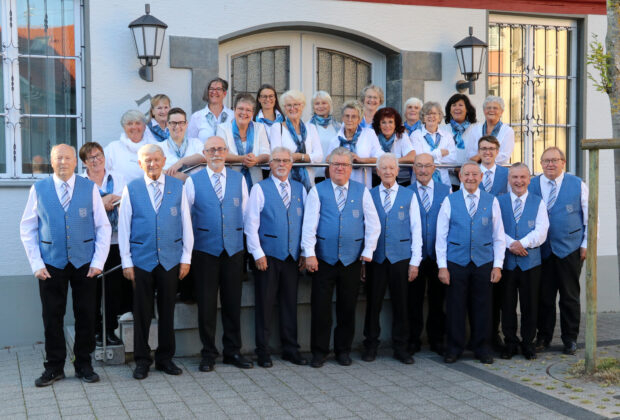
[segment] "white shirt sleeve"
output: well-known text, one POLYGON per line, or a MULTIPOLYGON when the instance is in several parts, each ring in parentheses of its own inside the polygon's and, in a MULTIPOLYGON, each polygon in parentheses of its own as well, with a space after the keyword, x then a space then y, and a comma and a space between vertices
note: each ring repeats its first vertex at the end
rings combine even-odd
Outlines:
POLYGON ((515 142, 514 137, 515 137, 514 130, 506 124, 504 126, 506 127, 505 134, 500 142, 500 148, 496 160, 499 164, 504 164, 509 162, 513 151, 515 142))
POLYGON ((369 190, 366 187, 364 190, 362 203, 363 207, 365 232, 364 243, 364 247, 361 256, 372 259, 375 250, 377 245, 377 242, 381 232, 381 225, 375 205, 369 190))
POLYGON ((412 254, 409 265, 419 267, 422 257, 422 232, 421 223, 420 210, 416 194, 414 193, 411 201, 409 213, 411 233, 412 238, 411 249, 412 254))
POLYGON ((311 257, 315 256, 316 235, 321 205, 316 187, 313 187, 308 194, 305 204, 304 218, 303 222, 301 244, 302 249, 306 257, 311 257))
POLYGON ((198 126, 198 118, 201 118, 200 117, 199 113, 194 113, 190 118, 190 119, 187 130, 187 136, 190 138, 198 138, 199 129, 198 126))
POLYGON ((190 177, 188 177, 185 182, 184 186, 185 192, 185 196, 186 194, 188 204, 190 208, 194 205, 195 195, 195 187, 193 184, 193 179, 190 177))
MULTIPOLYGON (((540 246, 546 241, 549 224, 548 214, 545 203, 542 199, 539 204, 539 208, 537 214, 535 224, 535 228, 519 241, 524 248, 535 248, 540 246)), ((506 234, 507 248, 513 242, 508 243, 509 236, 506 234)))
POLYGON ((182 224, 183 236, 182 243, 183 241, 182 254, 180 262, 186 264, 191 264, 191 257, 193 248, 194 240, 190 208, 187 197, 185 186, 183 186, 181 201, 181 210, 182 224))
POLYGON ((453 164, 457 163, 457 150, 451 133, 442 130, 438 130, 438 133, 443 137, 441 138, 446 140, 441 143, 439 148, 435 150, 435 152, 439 151, 439 163, 446 164, 453 164), (442 147, 450 152, 445 156, 442 156, 441 151, 442 147))
POLYGON ((384 154, 385 153, 382 148, 380 144, 377 136, 374 131, 375 130, 370 129, 371 131, 370 135, 368 136, 370 139, 371 149, 368 157, 374 158, 378 158, 384 154))
POLYGON ((123 269, 133 267, 133 263, 132 261, 129 241, 132 215, 132 208, 127 186, 125 187, 122 194, 121 203, 118 218, 118 238, 121 261, 123 269))
MULTIPOLYGON (((584 234, 584 238, 581 245, 581 248, 587 248, 588 226, 588 202, 589 190, 586 184, 582 180, 581 185, 581 205, 583 216, 584 234)), ((597 226, 599 221, 597 219, 597 226)))
POLYGON ((256 156, 266 154, 270 154, 270 143, 269 139, 267 135, 266 128, 263 124, 255 123, 255 127, 259 127, 255 132, 255 140, 258 144, 258 147, 256 148, 257 152, 256 156))
POLYGON ((442 204, 438 215, 436 227, 436 239, 435 248, 438 268, 447 268, 447 238, 449 230, 449 225, 451 213, 451 207, 449 197, 446 197, 442 204))
POLYGON ((306 144, 310 143, 310 147, 311 153, 309 153, 310 161, 316 163, 323 161, 323 152, 320 139, 318 132, 315 127, 311 124, 306 124, 307 134, 306 144))
POLYGON ((30 190, 28 200, 21 219, 20 226, 20 234, 23 245, 33 273, 34 273, 40 269, 45 268, 45 264, 42 259, 39 246, 37 205, 38 201, 35 187, 33 185, 30 190))
POLYGON ((260 214, 264 206, 264 194, 260 185, 255 184, 252 188, 249 196, 244 225, 244 232, 246 236, 246 242, 248 250, 253 256, 255 261, 265 256, 260 243, 258 232, 260 225, 260 214))
POLYGON ((493 267, 502 269, 505 256, 505 233, 503 225, 503 221, 501 215, 501 211, 498 200, 494 196, 492 207, 493 229, 493 242, 494 260, 493 267))
POLYGON ((242 209, 241 207, 242 213, 242 217, 245 217, 246 212, 246 208, 249 196, 248 191, 247 183, 245 177, 242 177, 242 209))
POLYGON ((97 186, 93 185, 92 197, 93 207, 93 213, 95 229, 95 248, 90 267, 103 270, 106 261, 108 256, 111 241, 112 229, 97 186))

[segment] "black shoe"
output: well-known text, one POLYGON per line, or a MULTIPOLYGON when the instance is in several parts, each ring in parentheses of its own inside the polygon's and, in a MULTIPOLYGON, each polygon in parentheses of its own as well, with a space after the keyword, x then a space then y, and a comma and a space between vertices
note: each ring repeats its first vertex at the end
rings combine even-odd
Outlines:
POLYGON ((549 349, 550 345, 550 341, 542 338, 538 338, 535 343, 535 351, 537 352, 541 352, 549 349))
POLYGON ((487 354, 478 356, 477 357, 482 364, 491 364, 494 362, 493 358, 490 354, 487 354))
POLYGON ((96 347, 102 347, 103 345, 103 337, 102 333, 98 332, 100 333, 96 333, 95 336, 96 347))
POLYGON ((204 372, 210 372, 214 370, 214 365, 215 363, 212 357, 203 357, 199 365, 199 371, 204 372))
POLYGON ((54 371, 46 369, 39 378, 35 379, 35 387, 45 387, 51 385, 55 382, 59 380, 66 378, 63 370, 54 371))
POLYGON ((533 360, 537 358, 537 356, 535 350, 533 346, 522 347, 522 353, 525 359, 529 360, 533 360))
POLYGON ((414 359, 410 354, 406 353, 405 353, 398 352, 394 353, 394 358, 404 364, 414 364, 414 359))
POLYGON ((88 383, 94 383, 99 382, 100 378, 98 374, 91 368, 93 367, 86 367, 88 368, 80 369, 75 369, 75 376, 83 381, 83 382, 88 383))
POLYGON ((444 362, 448 364, 450 364, 454 363, 458 360, 458 356, 455 354, 449 353, 444 355, 444 362))
POLYGON ((575 355, 577 350, 577 345, 575 341, 568 341, 564 343, 563 353, 567 355, 575 355))
POLYGON ((308 364, 308 360, 306 359, 297 351, 298 352, 292 353, 286 353, 282 355, 282 359, 290 362, 297 365, 304 366, 308 364))
POLYGON ((366 362, 371 362, 375 360, 377 355, 377 349, 373 348, 366 348, 363 353, 361 359, 366 362))
POLYGON ((513 356, 518 354, 518 351, 516 346, 509 344, 507 344, 501 352, 500 357, 503 359, 508 360, 512 359, 513 356))
POLYGON ((269 355, 259 355, 258 358, 257 362, 258 366, 265 368, 271 368, 273 365, 271 358, 269 355))
POLYGON ((138 380, 142 380, 148 377, 149 369, 149 365, 143 364, 137 364, 135 369, 134 370, 133 374, 133 378, 138 380))
POLYGON ((168 361, 156 362, 155 365, 155 369, 159 371, 161 371, 169 375, 181 375, 182 373, 182 369, 181 369, 171 360, 166 360, 168 361))
POLYGON ((443 355, 444 351, 444 347, 442 343, 433 343, 431 344, 430 345, 430 350, 436 353, 441 356, 443 355))
POLYGON ((323 355, 318 354, 314 354, 310 363, 311 367, 316 368, 321 368, 324 364, 327 358, 323 355))
POLYGON ((503 351, 503 350, 505 346, 504 342, 499 334, 494 334, 492 338, 492 346, 495 351, 499 352, 503 351))
POLYGON ((411 343, 408 345, 408 349, 409 353, 414 354, 420 351, 421 349, 421 344, 419 343, 411 343))
POLYGON ((253 363, 240 354, 239 353, 232 355, 228 356, 224 356, 223 361, 224 364, 231 364, 239 368, 244 369, 248 369, 253 368, 253 363))
POLYGON ((336 361, 342 366, 349 366, 353 363, 348 353, 343 352, 336 355, 336 361))
POLYGON ((122 340, 112 331, 111 331, 106 334, 106 339, 107 345, 111 346, 115 346, 123 344, 122 340))

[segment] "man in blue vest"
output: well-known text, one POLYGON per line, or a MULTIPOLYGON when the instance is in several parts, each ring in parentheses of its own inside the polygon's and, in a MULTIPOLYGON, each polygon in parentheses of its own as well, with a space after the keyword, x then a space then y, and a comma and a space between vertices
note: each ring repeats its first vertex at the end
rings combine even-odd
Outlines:
POLYGON ((396 182, 396 177, 399 171, 398 158, 393 153, 386 153, 378 158, 376 165, 381 184, 370 191, 381 223, 381 233, 366 278, 367 301, 364 330, 364 344, 365 350, 361 359, 369 362, 375 360, 379 343, 380 327, 380 314, 386 289, 389 285, 392 308, 392 343, 394 358, 405 364, 413 364, 414 360, 407 348, 409 329, 407 306, 408 284, 417 279, 422 251, 422 239, 418 203, 412 190, 399 186, 396 182))
POLYGON ((355 313, 360 280, 362 262, 370 262, 381 231, 381 225, 371 195, 364 185, 350 180, 353 157, 348 149, 340 147, 333 150, 328 159, 331 178, 318 184, 310 190, 306 203, 302 233, 302 245, 306 258, 306 268, 310 273, 314 273, 311 296, 311 348, 313 356, 311 366, 317 368, 322 367, 329 352, 332 327, 332 299, 334 286, 336 288, 336 305, 337 325, 334 332, 334 349, 339 365, 348 366, 352 363, 350 355, 355 326, 355 313))
POLYGON ((215 136, 207 139, 203 151, 207 164, 206 169, 193 174, 186 182, 186 191, 191 208, 195 239, 193 259, 198 312, 199 335, 203 346, 201 353, 202 359, 199 366, 199 371, 208 372, 213 370, 218 351, 215 344, 218 292, 220 297, 223 332, 223 362, 245 369, 252 368, 253 363, 240 354, 241 344, 240 320, 244 256, 243 231, 245 209, 248 197, 247 185, 242 173, 225 168, 225 161, 228 151, 224 139, 215 136))
POLYGON ((108 255, 111 235, 111 228, 98 189, 94 183, 82 177, 76 177, 75 172, 77 161, 75 148, 65 144, 53 146, 51 153, 51 164, 54 171, 53 176, 38 181, 31 187, 28 200, 20 225, 21 238, 33 272, 39 283, 45 338, 45 372, 34 382, 37 387, 47 386, 65 377, 64 370, 66 347, 63 326, 69 284, 71 285, 75 320, 74 364, 76 377, 90 383, 99 381, 99 376, 93 371, 90 355, 95 349, 96 276, 100 274, 108 255))
POLYGON ((542 278, 540 292, 536 346, 537 352, 548 348, 552 339, 556 320, 556 299, 559 291, 561 336, 564 346, 563 353, 570 355, 575 354, 580 320, 580 290, 579 279, 583 263, 586 257, 588 206, 588 188, 578 177, 564 172, 566 160, 563 151, 555 146, 546 149, 541 158, 543 174, 533 179, 529 187, 530 192, 541 196, 547 207, 550 224, 546 242, 541 246, 542 268, 542 278))
POLYGON ((439 213, 437 221, 436 253, 440 281, 447 285, 447 345, 444 356, 445 363, 454 363, 462 354, 465 343, 465 322, 468 307, 471 320, 471 343, 475 355, 482 363, 489 364, 494 363, 488 346, 491 321, 491 285, 500 281, 505 252, 505 240, 499 204, 495 197, 479 188, 482 177, 480 167, 474 162, 470 161, 462 165, 459 176, 462 184, 461 189, 445 198, 439 213))
POLYGON ((146 175, 129 183, 123 191, 119 212, 118 238, 124 277, 133 282, 134 350, 135 367, 133 377, 139 380, 147 378, 152 360, 148 340, 151 321, 154 315, 154 295, 157 290, 158 336, 158 346, 155 352, 155 368, 169 375, 179 375, 183 372, 172 360, 175 352, 174 313, 178 281, 183 279, 189 272, 193 242, 191 219, 182 181, 163 174, 162 170, 166 160, 162 149, 158 145, 150 144, 141 147, 138 152, 138 163, 146 175))
POLYGON ((301 232, 306 191, 301 183, 289 179, 293 161, 292 153, 288 148, 277 147, 272 150, 270 161, 271 176, 257 184, 251 189, 245 220, 245 230, 248 250, 253 256, 256 262, 255 283, 255 325, 256 351, 259 366, 267 368, 272 367, 269 344, 275 303, 280 307, 279 314, 280 336, 282 348, 282 358, 298 365, 307 365, 307 360, 301 356, 297 339, 297 303, 298 271, 305 266, 305 258, 300 256, 301 232))
POLYGON ((409 351, 413 354, 421 349, 421 337, 424 326, 424 319, 423 308, 426 291, 428 287, 428 312, 426 324, 426 332, 431 350, 443 356, 445 335, 445 317, 444 306, 446 286, 438 280, 438 270, 435 249, 435 244, 437 217, 443 201, 451 192, 450 186, 435 182, 432 178, 435 169, 434 158, 429 154, 417 154, 413 165, 416 181, 409 188, 415 192, 420 212, 422 231, 422 260, 420 265, 418 278, 409 284, 408 297, 408 305, 410 326, 409 351))
POLYGON ((502 330, 504 337, 505 346, 501 353, 502 359, 511 359, 518 351, 519 344, 525 358, 531 360, 536 358, 534 343, 538 306, 541 267, 540 247, 546 238, 549 225, 546 207, 540 196, 527 192, 530 181, 530 170, 524 163, 516 163, 509 169, 509 182, 512 192, 498 197, 501 210, 507 248, 504 262, 502 295, 502 330), (517 337, 517 299, 520 303, 521 321, 521 342, 517 337))

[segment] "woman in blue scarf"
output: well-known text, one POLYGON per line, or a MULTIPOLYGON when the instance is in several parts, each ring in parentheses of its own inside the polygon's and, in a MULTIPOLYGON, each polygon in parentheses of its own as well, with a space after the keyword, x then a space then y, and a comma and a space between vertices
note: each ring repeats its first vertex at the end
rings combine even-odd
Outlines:
MULTIPOLYGON (((401 166, 397 178, 398 183, 407 186, 411 181, 411 167, 415 158, 415 152, 409 138, 405 133, 405 127, 403 126, 401 116, 394 108, 388 107, 381 109, 375 114, 373 122, 373 128, 377 136, 384 153, 393 153, 398 159, 399 165, 408 164, 410 166, 401 166)), ((376 183, 380 182, 377 177, 376 183)))
POLYGON ((404 120, 403 124, 408 136, 411 137, 412 133, 417 130, 420 130, 422 126, 422 123, 420 119, 420 112, 423 105, 423 102, 419 99, 415 97, 410 97, 404 104, 404 120))
POLYGON ((485 117, 485 121, 475 125, 472 129, 475 142, 470 153, 470 160, 481 162, 481 157, 478 153, 477 147, 479 139, 484 136, 491 135, 495 137, 500 143, 500 147, 499 152, 496 158, 496 163, 500 165, 509 164, 514 147, 515 139, 515 135, 514 131, 509 124, 502 123, 501 119, 504 109, 504 101, 501 97, 495 96, 488 96, 483 103, 483 110, 485 117))
POLYGON ((254 115, 254 121, 265 124, 266 128, 268 129, 275 123, 280 123, 284 121, 283 113, 280 107, 276 90, 271 84, 264 84, 259 89, 256 96, 257 106, 254 115))
POLYGON ((385 96, 381 87, 371 84, 364 88, 361 93, 360 98, 363 108, 363 117, 361 122, 362 128, 372 128, 372 124, 374 116, 378 109, 385 101, 385 96))
MULTIPOLYGON (((452 96, 448 101, 445 107, 445 131, 452 133, 452 137, 456 147, 455 162, 458 166, 469 160, 469 156, 472 151, 477 149, 477 141, 473 137, 473 128, 476 121, 476 110, 466 95, 458 93, 452 96)), ((451 183, 454 190, 458 189, 460 185, 460 181, 458 175, 458 169, 449 170, 451 183)))
POLYGON ((165 142, 160 143, 166 159, 164 170, 166 175, 173 176, 184 181, 190 175, 179 171, 186 167, 193 166, 205 162, 203 151, 203 144, 198 138, 188 138, 186 134, 188 121, 187 120, 187 115, 183 109, 179 108, 172 108, 168 114, 168 124, 170 131, 170 135, 165 142))
MULTIPOLYGON (((307 123, 314 125, 318 133, 321 143, 322 150, 325 151, 329 148, 330 143, 337 134, 340 128, 340 124, 336 120, 332 114, 333 106, 332 98, 327 91, 318 91, 313 95, 312 104, 313 115, 307 123)), ((318 183, 325 178, 325 168, 315 168, 315 178, 318 183)))
POLYGON ((167 125, 167 118, 169 110, 170 110, 171 102, 168 96, 164 94, 157 94, 150 100, 150 108, 148 116, 149 120, 147 126, 155 139, 159 142, 165 141, 169 136, 169 129, 167 125))

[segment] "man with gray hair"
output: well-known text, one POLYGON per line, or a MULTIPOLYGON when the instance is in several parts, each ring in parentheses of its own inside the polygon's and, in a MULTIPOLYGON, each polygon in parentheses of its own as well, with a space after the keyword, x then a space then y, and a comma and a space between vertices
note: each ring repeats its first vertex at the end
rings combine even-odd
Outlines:
POLYGON ((154 293, 157 289, 158 336, 158 347, 155 352, 155 368, 171 375, 180 375, 183 371, 172 361, 175 351, 174 322, 174 311, 178 281, 183 279, 189 272, 192 248, 194 242, 189 208, 182 181, 162 173, 166 158, 163 151, 158 145, 148 144, 138 149, 138 163, 146 175, 129 183, 123 191, 118 223, 118 239, 124 276, 133 283, 134 295, 133 304, 134 326, 134 359, 137 365, 132 376, 136 379, 146 379, 152 361, 148 340, 151 321, 154 315, 154 293))
POLYGON ((53 176, 38 181, 31 187, 28 200, 20 225, 21 238, 34 275, 39 281, 45 337, 45 371, 35 382, 36 387, 44 387, 64 378, 64 367, 66 356, 66 345, 63 330, 63 322, 66 306, 68 285, 71 284, 75 322, 74 363, 76 376, 89 383, 99 381, 99 377, 92 367, 90 354, 95 350, 95 336, 96 276, 101 273, 109 251, 111 228, 98 189, 94 183, 82 177, 76 177, 75 172, 77 161, 75 148, 65 144, 53 146, 51 153, 51 164, 54 171, 53 176))
POLYGON ((255 259, 257 271, 255 273, 255 326, 256 348, 259 366, 267 368, 272 366, 269 344, 274 307, 277 300, 280 310, 280 337, 282 345, 282 358, 298 365, 306 365, 308 361, 301 356, 297 339, 297 299, 298 271, 304 268, 305 258, 300 256, 301 232, 306 191, 302 184, 288 178, 294 161, 291 150, 285 147, 274 147, 269 162, 271 173, 270 177, 254 185, 249 197, 245 219, 245 231, 248 250, 255 259))
POLYGON ((309 192, 306 204, 302 232, 302 248, 306 257, 306 269, 315 275, 312 284, 311 311, 312 315, 311 332, 311 348, 313 355, 311 366, 317 368, 322 367, 328 354, 332 327, 332 299, 334 286, 336 289, 336 301, 337 324, 334 334, 334 349, 339 365, 348 366, 352 363, 350 355, 355 326, 355 314, 362 262, 370 262, 381 231, 381 227, 371 195, 363 184, 350 180, 352 169, 352 154, 347 148, 339 147, 334 149, 328 159, 331 178, 316 185, 309 192))

